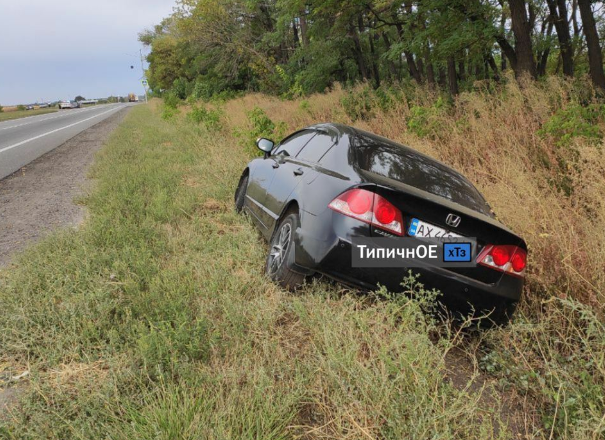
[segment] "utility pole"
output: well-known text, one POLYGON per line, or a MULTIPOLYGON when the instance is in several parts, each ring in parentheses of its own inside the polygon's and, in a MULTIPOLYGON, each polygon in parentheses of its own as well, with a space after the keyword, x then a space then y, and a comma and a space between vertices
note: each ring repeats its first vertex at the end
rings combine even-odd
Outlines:
POLYGON ((148 103, 147 88, 147 84, 145 72, 144 67, 144 57, 143 59, 142 49, 140 49, 140 57, 142 76, 142 80, 146 80, 143 83, 143 85, 145 93, 145 102, 148 103))

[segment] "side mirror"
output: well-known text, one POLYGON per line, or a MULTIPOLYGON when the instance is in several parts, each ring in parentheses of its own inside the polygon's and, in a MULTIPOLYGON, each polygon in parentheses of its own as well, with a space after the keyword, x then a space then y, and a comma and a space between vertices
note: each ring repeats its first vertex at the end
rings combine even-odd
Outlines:
POLYGON ((274 142, 271 140, 264 138, 258 138, 256 142, 258 148, 265 153, 265 157, 269 156, 274 146, 274 142))

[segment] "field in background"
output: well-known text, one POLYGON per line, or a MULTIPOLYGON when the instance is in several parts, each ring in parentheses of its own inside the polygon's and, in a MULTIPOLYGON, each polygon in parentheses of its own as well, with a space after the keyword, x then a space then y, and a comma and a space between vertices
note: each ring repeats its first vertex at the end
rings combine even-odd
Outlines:
POLYGON ((92 172, 97 184, 93 193, 82 201, 89 209, 88 221, 78 230, 58 233, 28 251, 13 268, 0 274, 0 378, 31 371, 27 382, 21 380, 24 400, 0 418, 0 435, 11 437, 79 438, 240 439, 328 438, 445 439, 528 438, 597 439, 605 434, 605 330, 601 316, 604 246, 602 197, 605 179, 601 149, 604 108, 591 98, 591 88, 552 80, 520 90, 513 81, 497 90, 476 90, 451 103, 426 89, 412 88, 338 90, 290 102, 255 94, 223 102, 136 106, 102 151, 92 172), (430 296, 413 279, 406 282, 414 300, 381 292, 364 297, 320 279, 295 295, 280 290, 263 276, 266 247, 246 219, 233 213, 233 193, 243 167, 256 152, 252 141, 258 134, 278 138, 295 129, 324 120, 349 123, 408 144, 459 169, 478 185, 503 221, 527 238, 530 248, 530 271, 525 301, 514 323, 504 329, 461 332, 422 313, 431 306, 430 296))
POLYGON ((22 110, 8 110, 5 108, 3 112, 0 112, 0 122, 3 121, 23 118, 31 116, 39 115, 56 112, 59 110, 50 108, 29 110, 30 111, 22 110))

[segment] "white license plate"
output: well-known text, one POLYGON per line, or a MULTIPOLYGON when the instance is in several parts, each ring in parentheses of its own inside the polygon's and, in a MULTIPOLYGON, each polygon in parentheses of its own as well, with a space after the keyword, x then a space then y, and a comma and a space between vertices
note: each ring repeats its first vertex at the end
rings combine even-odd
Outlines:
POLYGON ((425 238, 435 238, 458 237, 462 237, 462 236, 429 223, 413 218, 408 231, 408 236, 413 236, 425 238))

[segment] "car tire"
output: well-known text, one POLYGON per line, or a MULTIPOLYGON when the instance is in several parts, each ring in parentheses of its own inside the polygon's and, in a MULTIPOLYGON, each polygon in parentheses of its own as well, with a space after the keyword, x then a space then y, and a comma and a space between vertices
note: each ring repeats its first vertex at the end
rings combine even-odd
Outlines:
POLYGON ((244 206, 246 192, 248 184, 248 174, 242 177, 236 191, 234 201, 235 199, 235 206, 236 212, 240 213, 244 206))
POLYGON ((270 242, 266 265, 266 272, 268 276, 282 287, 288 290, 293 291, 300 287, 304 282, 305 276, 292 270, 290 266, 294 259, 295 246, 294 239, 294 233, 298 227, 299 223, 298 213, 291 213, 280 222, 273 235, 270 242))

